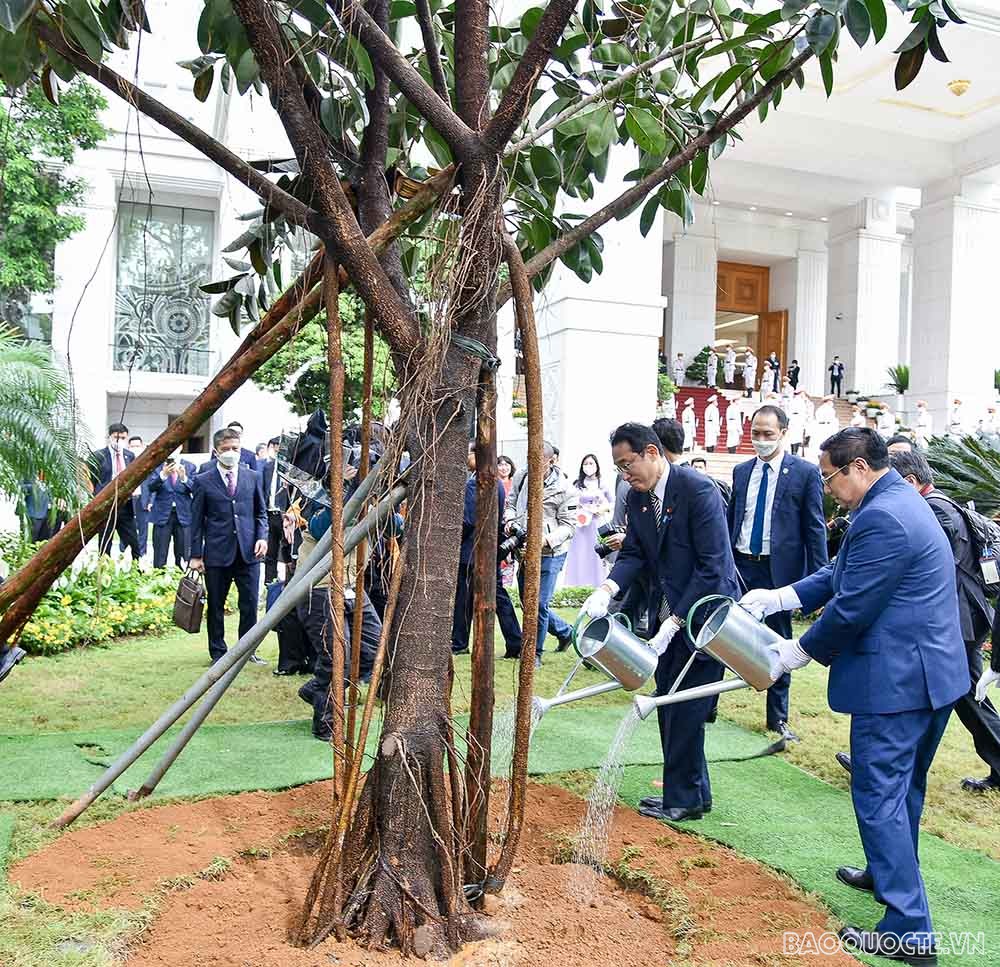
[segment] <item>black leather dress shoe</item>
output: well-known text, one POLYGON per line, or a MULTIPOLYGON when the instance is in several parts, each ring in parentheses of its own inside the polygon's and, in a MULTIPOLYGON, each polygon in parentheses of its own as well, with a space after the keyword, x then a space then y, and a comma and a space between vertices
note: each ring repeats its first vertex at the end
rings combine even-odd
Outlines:
POLYGON ((300 686, 297 692, 299 697, 311 707, 314 703, 315 698, 319 691, 319 685, 314 677, 300 686))
POLYGON ((249 659, 249 663, 257 665, 262 665, 266 666, 268 662, 258 656, 254 652, 249 659))
MULTIPOLYGON (((641 799, 638 806, 642 807, 662 808, 662 796, 655 795, 651 795, 641 799)), ((711 801, 702 806, 702 813, 710 813, 713 807, 711 801)))
POLYGON ((786 721, 781 721, 774 727, 768 726, 768 730, 776 732, 779 736, 787 742, 801 742, 800 738, 790 727, 786 721))
POLYGON ((520 657, 520 651, 516 652, 505 652, 502 658, 505 660, 518 660, 520 657))
POLYGON ((846 926, 837 933, 846 947, 868 955, 880 956, 916 967, 936 967, 938 962, 935 948, 901 942, 895 935, 881 933, 873 931, 865 931, 853 926, 846 926))
POLYGON ((558 639, 558 644, 556 650, 557 653, 561 653, 566 651, 572 646, 572 637, 567 637, 558 639))
POLYGON ((968 777, 964 778, 961 782, 961 788, 965 791, 975 793, 985 793, 1000 789, 1000 782, 990 775, 985 778, 979 779, 968 777))
POLYGON ((661 804, 651 806, 640 806, 639 813, 644 816, 662 821, 677 822, 688 820, 696 820, 702 818, 704 810, 700 809, 690 809, 675 807, 664 809, 661 804))
POLYGON ((867 870, 846 866, 837 869, 836 874, 836 878, 841 882, 848 886, 860 891, 869 892, 874 892, 874 887, 873 878, 867 870))
POLYGON ((851 756, 846 753, 842 752, 837 752, 835 755, 835 759, 842 768, 850 774, 852 770, 851 756))
POLYGON ((272 671, 272 675, 277 676, 292 676, 298 673, 299 670, 295 668, 285 669, 277 668, 272 671))

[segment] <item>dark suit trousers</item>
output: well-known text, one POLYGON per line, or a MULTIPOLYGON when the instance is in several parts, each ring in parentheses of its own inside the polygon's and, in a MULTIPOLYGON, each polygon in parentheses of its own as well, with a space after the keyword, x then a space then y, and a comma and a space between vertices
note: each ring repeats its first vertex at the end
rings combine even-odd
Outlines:
POLYGON ((268 544, 264 562, 264 585, 268 585, 277 579, 279 554, 283 538, 282 513, 276 510, 268 512, 268 544))
POLYGON ((831 375, 830 381, 831 385, 831 395, 835 393, 838 398, 841 396, 841 391, 842 377, 831 375))
MULTIPOLYGON (((140 556, 145 556, 148 545, 149 524, 151 515, 142 505, 142 497, 132 496, 133 512, 136 524, 136 531, 140 556)), ((123 554, 127 546, 125 540, 120 540, 120 549, 123 554)))
MULTIPOLYGON (((472 583, 473 561, 466 564, 459 563, 452 633, 452 651, 456 652, 468 649, 473 617, 473 604, 472 583)), ((502 582, 501 574, 498 567, 496 579, 496 614, 505 642, 507 655, 520 655, 522 637, 521 630, 511 599, 502 582)))
MULTIPOLYGON (((982 673, 983 664, 981 650, 976 643, 966 643, 971 685, 969 692, 956 702, 955 710, 962 723, 971 734, 976 752, 989 767, 990 777, 1000 783, 1000 716, 988 696, 981 704, 975 701, 975 687, 982 673)), ((993 647, 1000 647, 1000 643, 995 643, 993 647)))
MULTIPOLYGON (((328 589, 320 587, 313 589, 308 599, 298 605, 297 613, 316 655, 314 677, 310 682, 313 699, 313 731, 319 733, 332 729, 332 708, 329 695, 332 678, 333 630, 328 589)), ((383 625, 366 594, 363 598, 359 673, 362 682, 369 681, 383 625)), ((345 601, 345 684, 349 681, 353 644, 351 640, 355 600, 345 601)))
POLYGON ((173 544, 174 561, 177 567, 181 567, 182 559, 186 560, 189 556, 188 539, 188 529, 180 523, 175 509, 172 508, 167 522, 162 524, 154 524, 153 535, 154 559, 154 567, 161 568, 166 566, 169 548, 172 540, 173 544))
POLYGON ((47 514, 44 518, 29 518, 32 542, 38 542, 47 540, 51 538, 53 531, 49 523, 49 518, 47 514))
MULTIPOLYGON (((786 672, 767 690, 766 709, 766 727, 775 732, 780 722, 788 722, 789 710, 789 695, 791 676, 786 672)), ((739 573, 748 590, 761 589, 774 589, 769 562, 765 561, 758 562, 742 559, 737 555, 736 563, 739 573)), ((789 639, 793 637, 791 616, 790 612, 780 612, 765 618, 766 625, 784 638, 789 639)))
POLYGON ((100 553, 108 556, 116 532, 122 544, 130 549, 134 561, 138 561, 141 556, 132 499, 131 498, 119 508, 113 509, 103 527, 100 542, 100 553))
MULTIPOLYGON (((704 748, 705 724, 714 706, 714 697, 659 707, 657 711, 663 759, 663 809, 676 808, 697 809, 712 803, 712 795, 704 748)), ((682 636, 686 633, 681 629, 659 660, 655 674, 656 694, 667 694, 692 654, 682 636)), ((679 690, 720 681, 725 673, 724 667, 713 659, 698 658, 692 665, 679 686, 679 690)))
POLYGON ((213 661, 217 660, 227 652, 224 623, 224 607, 230 587, 235 583, 238 592, 239 614, 239 638, 243 637, 256 623, 258 602, 260 567, 259 562, 247 563, 238 555, 233 563, 224 567, 205 567, 205 580, 207 600, 207 623, 209 652, 213 661))

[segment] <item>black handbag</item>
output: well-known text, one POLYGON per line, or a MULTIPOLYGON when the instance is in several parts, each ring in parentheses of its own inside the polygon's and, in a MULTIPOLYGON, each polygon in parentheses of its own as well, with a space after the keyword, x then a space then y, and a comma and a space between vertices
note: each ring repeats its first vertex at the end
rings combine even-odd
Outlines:
POLYGON ((193 570, 188 570, 181 580, 176 593, 173 611, 173 622, 176 626, 189 633, 199 633, 205 606, 205 589, 201 573, 193 570))

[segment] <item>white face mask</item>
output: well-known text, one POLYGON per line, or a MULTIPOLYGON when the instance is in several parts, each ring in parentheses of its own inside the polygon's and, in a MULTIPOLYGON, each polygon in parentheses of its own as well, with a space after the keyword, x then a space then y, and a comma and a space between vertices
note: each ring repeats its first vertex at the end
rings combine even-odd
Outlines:
POLYGON ((224 467, 231 469, 237 466, 240 456, 239 451, 229 450, 228 451, 220 452, 217 457, 219 463, 224 467))
POLYGON ((753 440, 752 443, 756 453, 761 459, 766 459, 775 453, 779 446, 780 441, 775 441, 753 440))

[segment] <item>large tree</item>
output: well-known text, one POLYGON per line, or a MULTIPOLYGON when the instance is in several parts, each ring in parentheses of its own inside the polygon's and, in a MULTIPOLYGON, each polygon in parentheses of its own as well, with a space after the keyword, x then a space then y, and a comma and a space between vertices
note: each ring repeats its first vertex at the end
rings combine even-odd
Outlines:
MULTIPOLYGON (((755 112, 762 120, 815 69, 830 93, 844 29, 859 44, 883 38, 887 23, 886 0, 791 0, 766 13, 730 0, 547 0, 508 24, 492 23, 486 0, 289 0, 208 0, 191 37, 195 96, 205 99, 215 84, 236 95, 266 89, 294 155, 283 163, 248 163, 99 61, 138 29, 168 29, 148 20, 141 0, 0 0, 0 24, 14 31, 0 50, 0 70, 9 84, 21 84, 34 72, 88 75, 185 140, 259 195, 265 210, 245 238, 252 274, 215 285, 235 326, 249 313, 255 327, 198 400, 128 470, 137 480, 325 305, 329 328, 332 423, 342 409, 337 291, 347 284, 364 303, 368 321, 391 349, 402 406, 399 437, 414 457, 405 543, 382 685, 384 716, 378 755, 361 788, 346 767, 343 721, 336 717, 334 826, 304 912, 300 941, 350 933, 371 944, 396 943, 405 951, 444 953, 480 930, 466 886, 498 889, 511 864, 524 797, 525 729, 532 663, 523 661, 511 815, 499 859, 486 855, 484 758, 488 755, 492 699, 490 687, 495 494, 494 381, 497 307, 513 295, 529 374, 529 429, 537 449, 540 421, 531 299, 559 258, 585 280, 602 268, 601 226, 641 208, 638 229, 647 234, 662 208, 689 220, 692 196, 706 193, 711 163, 739 140, 739 123, 755 112), (458 556, 466 444, 475 429, 480 495, 473 713, 464 776, 451 734, 449 633, 458 556), (268 305, 280 249, 298 229, 316 236, 323 248, 290 291, 268 305), (632 158, 627 189, 599 209, 589 204, 615 150, 632 158), (433 175, 421 166, 432 158, 442 172, 433 175)), ((116 495, 100 493, 71 529, 0 589, 0 636, 9 641, 42 591, 106 514, 116 495)), ((899 52, 897 85, 913 80, 926 52, 943 59, 937 30, 958 17, 946 0, 894 0, 914 23, 899 52)), ((541 527, 536 514, 528 545, 529 576, 536 567, 541 527)), ((530 483, 534 508, 540 496, 537 473, 530 483)))

